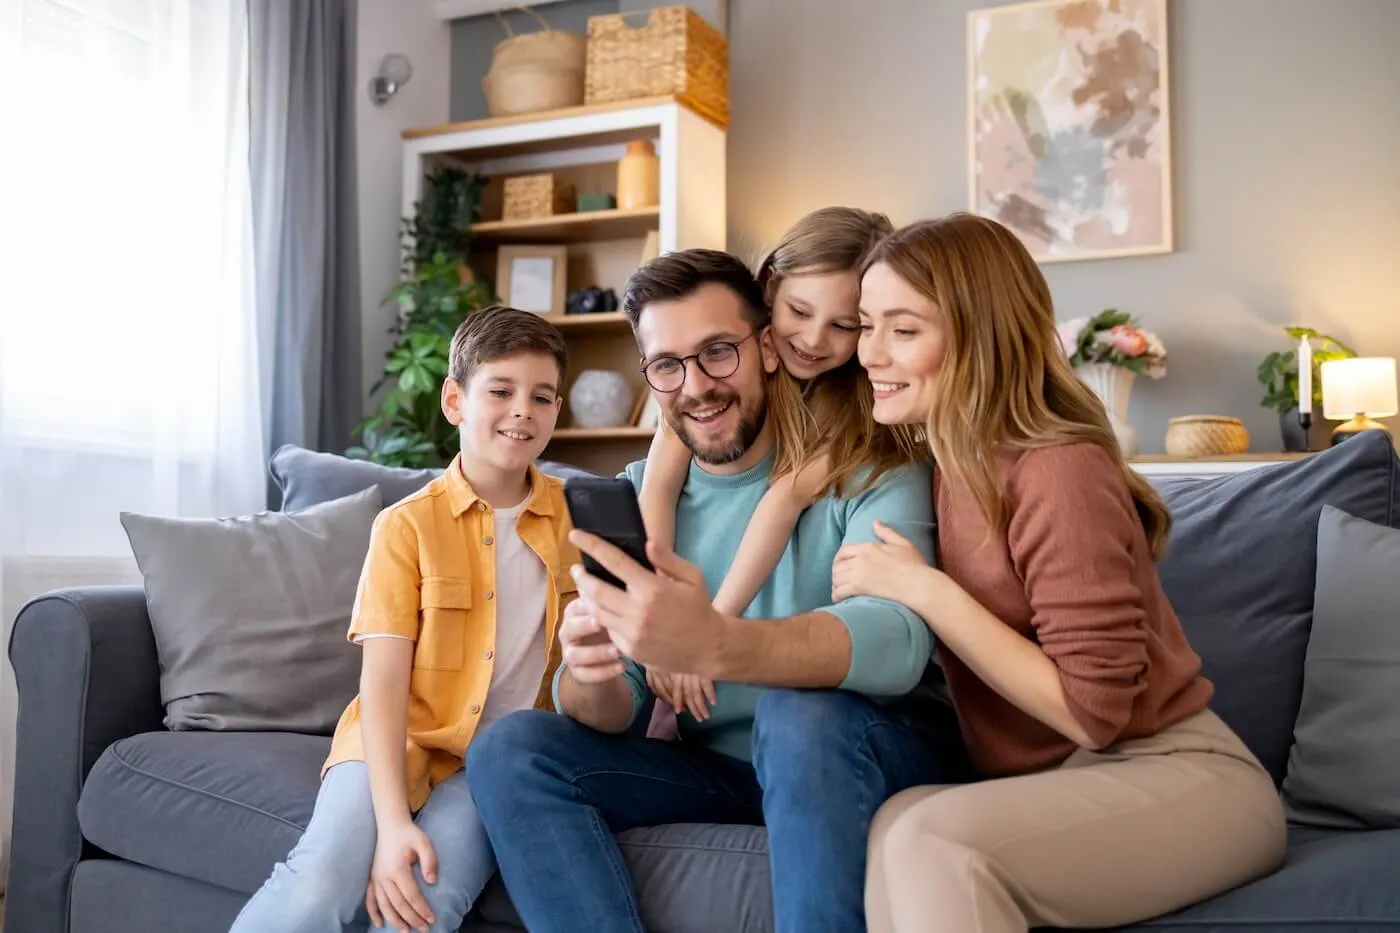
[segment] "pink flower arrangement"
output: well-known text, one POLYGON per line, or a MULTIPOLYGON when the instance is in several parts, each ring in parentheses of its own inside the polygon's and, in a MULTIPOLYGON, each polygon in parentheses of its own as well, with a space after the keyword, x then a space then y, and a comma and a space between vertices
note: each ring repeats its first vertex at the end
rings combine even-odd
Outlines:
POLYGON ((1156 335, 1140 327, 1127 313, 1112 308, 1093 316, 1084 316, 1057 323, 1057 332, 1063 349, 1073 366, 1103 363, 1119 366, 1154 379, 1165 376, 1166 349, 1156 335))

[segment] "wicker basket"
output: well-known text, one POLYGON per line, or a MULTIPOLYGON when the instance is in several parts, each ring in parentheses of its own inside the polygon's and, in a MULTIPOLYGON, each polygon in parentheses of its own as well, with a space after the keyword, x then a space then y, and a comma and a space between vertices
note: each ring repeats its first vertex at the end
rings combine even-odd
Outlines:
POLYGON ((1239 419, 1220 416, 1185 416, 1170 419, 1165 439, 1166 452, 1173 457, 1194 458, 1213 456, 1225 456, 1242 453, 1248 450, 1250 440, 1248 432, 1239 419))
POLYGON ((582 35, 554 29, 536 12, 527 7, 518 7, 540 23, 542 32, 515 34, 498 10, 496 15, 507 35, 494 49, 491 64, 481 83, 489 115, 493 117, 539 112, 581 105, 584 100, 584 73, 586 62, 586 40, 582 35))
POLYGON ((504 183, 503 220, 520 220, 572 212, 575 195, 572 186, 561 183, 551 172, 507 178, 504 183))
POLYGON ((698 112, 727 127, 730 116, 727 38, 687 6, 673 6, 653 9, 592 16, 588 22, 587 61, 585 75, 585 103, 593 104, 657 96, 675 95, 698 112), (646 23, 635 28, 626 21, 639 13, 649 13, 646 23))

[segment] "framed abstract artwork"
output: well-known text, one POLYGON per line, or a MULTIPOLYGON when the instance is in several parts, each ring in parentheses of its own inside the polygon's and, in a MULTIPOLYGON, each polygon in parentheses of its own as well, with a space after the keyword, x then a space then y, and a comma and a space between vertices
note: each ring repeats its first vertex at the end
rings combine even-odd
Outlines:
POLYGON ((1040 263, 1167 253, 1173 249, 1170 118, 1166 0, 1034 0, 1029 2, 968 12, 969 210, 997 220, 1015 232, 1040 263))

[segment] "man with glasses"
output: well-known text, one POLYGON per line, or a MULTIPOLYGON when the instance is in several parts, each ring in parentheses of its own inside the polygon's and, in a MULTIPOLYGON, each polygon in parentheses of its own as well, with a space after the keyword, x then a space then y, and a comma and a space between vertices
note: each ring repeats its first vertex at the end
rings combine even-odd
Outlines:
MULTIPOLYGON (((692 250, 664 255, 633 273, 622 299, 642 355, 643 371, 669 423, 694 456, 677 510, 675 554, 652 547, 657 572, 648 571, 605 543, 575 531, 576 543, 626 583, 625 591, 578 572, 579 597, 566 611, 560 634, 565 656, 554 689, 555 712, 526 711, 501 719, 473 745, 467 777, 515 906, 530 931, 644 931, 638 903, 614 833, 637 827, 679 823, 763 823, 768 828, 775 924, 779 933, 848 933, 864 929, 863 893, 868 826, 879 804, 906 786, 962 780, 965 757, 950 708, 927 689, 937 678, 928 628, 905 606, 864 597, 831 604, 832 561, 843 544, 875 540, 873 522, 932 521, 930 476, 922 465, 893 472, 862 494, 818 500, 805 513, 782 560, 742 619, 719 615, 706 584, 722 581, 752 512, 768 485, 775 443, 768 417, 768 382, 780 364, 767 329, 769 313, 759 286, 744 265, 724 252, 692 250), (707 720, 679 716, 679 742, 638 738, 652 700, 643 669, 646 664, 713 679, 718 695, 707 720)), ((735 876, 728 887, 699 896, 729 895, 746 880, 735 876)), ((644 464, 636 463, 626 473, 639 488, 644 464)))

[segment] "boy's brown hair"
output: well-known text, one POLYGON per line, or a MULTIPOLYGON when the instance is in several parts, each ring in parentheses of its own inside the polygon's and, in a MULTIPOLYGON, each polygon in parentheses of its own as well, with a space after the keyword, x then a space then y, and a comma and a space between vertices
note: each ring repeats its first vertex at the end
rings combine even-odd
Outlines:
POLYGON ((568 351, 562 334, 555 326, 536 314, 500 305, 493 305, 470 314, 458 327, 452 338, 447 376, 464 388, 477 368, 483 364, 525 353, 534 353, 552 356, 557 363, 559 374, 558 391, 562 392, 568 361, 568 351))

